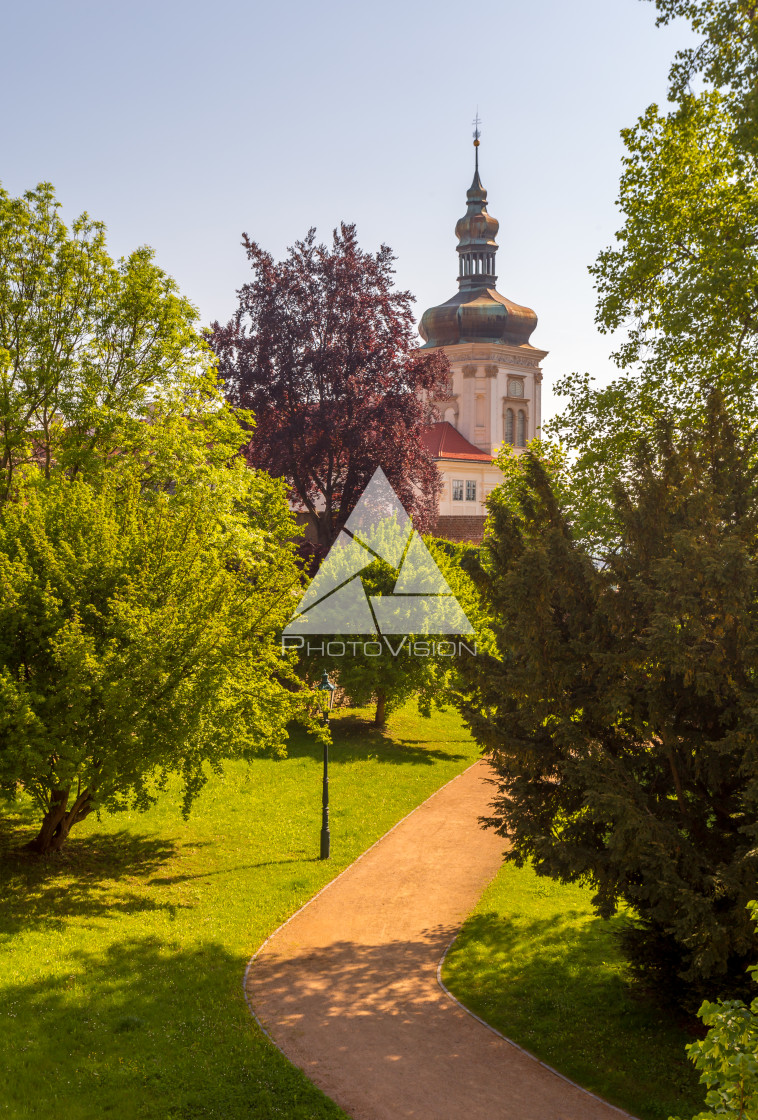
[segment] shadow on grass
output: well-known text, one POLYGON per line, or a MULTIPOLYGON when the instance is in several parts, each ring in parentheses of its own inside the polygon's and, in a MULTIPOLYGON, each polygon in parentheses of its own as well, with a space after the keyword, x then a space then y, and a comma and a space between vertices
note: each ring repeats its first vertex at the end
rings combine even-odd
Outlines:
POLYGON ((475 914, 467 920, 446 961, 444 980, 451 990, 468 1007, 512 1039, 575 1080, 648 1120, 664 1120, 676 1111, 683 1115, 702 1107, 703 1095, 696 1071, 685 1055, 685 1045, 703 1033, 701 1024, 673 1008, 667 1008, 627 978, 614 933, 624 919, 620 916, 609 921, 587 916, 586 911, 566 910, 559 917, 510 919, 496 912, 475 914))
POLYGON ((72 836, 61 851, 46 858, 24 851, 22 846, 37 830, 26 824, 22 814, 0 821, 0 936, 12 934, 22 929, 44 928, 48 930, 63 929, 68 919, 74 916, 115 918, 122 914, 164 910, 174 917, 178 908, 172 903, 150 899, 129 889, 129 879, 143 879, 157 871, 177 853, 177 844, 173 840, 136 835, 124 830, 114 833, 96 833, 80 837, 72 836))
POLYGON ((166 886, 194 880, 226 875, 235 874, 240 871, 257 870, 261 868, 291 864, 320 863, 320 857, 315 855, 311 856, 300 855, 294 857, 262 861, 245 865, 237 865, 195 874, 187 874, 162 877, 157 877, 150 879, 148 885, 153 886, 166 886))
POLYGON ((7 1046, 3 1095, 5 1108, 15 1115, 37 1115, 49 1110, 50 1081, 38 1071, 56 1071, 56 1110, 79 1117, 119 1116, 121 1120, 144 1116, 191 1120, 208 1117, 310 1120, 337 1120, 344 1115, 279 1054, 257 1031, 246 1007, 240 983, 246 960, 213 942, 179 948, 156 938, 133 938, 110 946, 101 953, 69 952, 64 975, 21 984, 5 983, 0 1008, 0 1053, 7 1046))
MULTIPOLYGON (((410 764, 431 765, 439 761, 459 761, 466 758, 465 754, 443 749, 439 735, 430 734, 429 739, 405 739, 393 736, 384 728, 380 728, 357 717, 336 717, 331 723, 333 745, 330 749, 330 760, 336 763, 374 760, 400 765, 410 764)), ((287 746, 287 758, 311 757, 319 761, 322 757, 323 749, 314 739, 299 731, 293 731, 287 746)))

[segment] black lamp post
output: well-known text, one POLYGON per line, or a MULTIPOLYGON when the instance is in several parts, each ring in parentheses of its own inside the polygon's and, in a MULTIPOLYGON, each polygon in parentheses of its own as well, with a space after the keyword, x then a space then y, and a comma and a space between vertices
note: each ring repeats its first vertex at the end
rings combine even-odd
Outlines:
MULTIPOLYGON (((320 859, 327 859, 330 855, 329 803, 328 770, 328 745, 325 740, 323 751, 322 823, 320 843, 320 859)), ((324 669, 319 689, 323 695, 322 706, 324 721, 328 726, 329 716, 333 704, 335 685, 330 682, 327 671, 324 669)))

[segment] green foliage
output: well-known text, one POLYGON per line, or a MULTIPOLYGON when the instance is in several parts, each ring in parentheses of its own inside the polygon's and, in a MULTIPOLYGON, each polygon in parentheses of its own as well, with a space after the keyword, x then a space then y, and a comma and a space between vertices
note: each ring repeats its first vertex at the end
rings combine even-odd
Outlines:
MULTIPOLYGON (((576 507, 575 496, 575 481, 565 448, 560 444, 546 440, 534 439, 527 444, 528 456, 516 452, 507 443, 502 446, 495 461, 503 476, 492 503, 488 500, 487 505, 490 513, 495 506, 502 511, 506 509, 520 521, 524 515, 522 501, 525 483, 530 471, 532 459, 539 462, 550 482, 563 508, 573 511, 576 507)), ((478 557, 470 556, 463 560, 464 569, 476 571, 478 557)))
MULTIPOLYGON (((748 1007, 742 1000, 720 1000, 716 1002, 704 1002, 698 1014, 709 1030, 705 1038, 688 1046, 687 1053, 701 1074, 701 1080, 708 1088, 705 1103, 709 1110, 699 1112, 692 1120, 710 1120, 714 1117, 732 1117, 736 1120, 751 1120, 758 1115, 758 997, 748 1007)), ((751 901, 747 906, 758 920, 758 903, 751 901)), ((758 965, 750 967, 749 972, 758 973, 758 965)))
POLYGON ((719 385, 744 432, 758 419, 753 372, 758 355, 758 186, 755 155, 734 148, 734 122, 722 97, 714 92, 688 98, 677 111, 664 116, 652 105, 636 124, 622 133, 627 148, 618 201, 625 219, 615 247, 604 250, 591 270, 598 290, 597 321, 602 332, 623 330, 623 339, 614 356, 623 373, 606 387, 595 388, 588 375, 571 375, 556 384, 556 391, 569 397, 563 412, 546 427, 548 434, 560 441, 571 456, 577 530, 587 539, 612 547, 619 527, 613 513, 613 479, 623 477, 636 442, 661 418, 673 415, 680 432, 703 417, 709 390, 719 385))
POLYGON ((114 265, 106 250, 104 226, 84 215, 73 222, 70 232, 60 219, 52 186, 43 183, 16 200, 0 189, 0 500, 11 491, 15 474, 24 463, 38 462, 48 475, 55 467, 91 476, 108 463, 109 456, 140 447, 150 450, 150 425, 179 416, 194 416, 209 428, 209 441, 225 447, 231 432, 215 386, 210 352, 195 328, 196 310, 178 293, 175 283, 154 264, 152 250, 142 247, 114 265))
POLYGON ((57 475, 47 481, 34 477, 0 508, 0 786, 8 797, 23 788, 33 796, 62 841, 71 825, 95 808, 147 807, 163 787, 170 769, 183 775, 186 810, 205 780, 204 763, 283 746, 287 722, 299 707, 296 682, 275 641, 291 605, 285 589, 299 583, 291 542, 291 523, 280 484, 239 464, 216 471, 200 485, 176 486, 173 492, 143 496, 129 471, 110 471, 98 491, 80 480, 57 475), (244 512, 251 505, 267 512, 256 525, 244 512), (66 811, 69 793, 76 799, 66 811))
POLYGON ((244 468, 237 454, 249 438, 252 417, 232 410, 222 397, 210 351, 196 330, 196 312, 143 247, 115 265, 106 252, 104 226, 83 215, 66 229, 49 183, 14 200, 0 189, 0 790, 10 797, 23 788, 35 798, 45 817, 35 844, 41 852, 62 845, 72 826, 99 807, 148 806, 165 784, 169 769, 182 772, 187 810, 205 778, 204 764, 283 746, 287 721, 303 708, 302 689, 277 650, 274 635, 286 619, 300 584, 291 541, 295 531, 281 484, 244 468))
POLYGON ((648 434, 661 417, 673 416, 680 432, 702 419, 709 390, 719 385, 743 433, 758 419, 753 374, 758 354, 758 99, 758 12, 751 0, 655 0, 661 24, 679 17, 688 20, 701 42, 678 53, 670 72, 670 96, 674 104, 666 112, 651 104, 634 126, 621 132, 626 147, 618 203, 624 220, 613 246, 603 251, 592 269, 598 294, 596 322, 602 332, 620 331, 621 340, 613 355, 622 373, 607 386, 598 388, 587 374, 572 374, 556 384, 556 391, 568 398, 562 413, 546 426, 546 433, 561 442, 572 460, 574 492, 572 508, 575 531, 600 552, 614 549, 619 531, 612 499, 614 479, 624 477, 638 437, 648 434), (690 83, 699 78, 697 93, 690 83))
POLYGON ((519 513, 496 491, 490 500, 490 535, 482 551, 480 590, 490 617, 495 649, 461 665, 467 682, 462 707, 478 742, 492 751, 500 789, 491 822, 513 845, 508 857, 520 864, 531 858, 539 874, 594 884, 597 912, 607 918, 623 900, 641 917, 636 941, 654 953, 656 983, 677 978, 702 998, 729 974, 742 975, 753 936, 744 910, 758 874, 758 684, 754 670, 758 638, 758 491, 754 443, 740 442, 718 396, 713 396, 705 423, 676 442, 664 427, 641 449, 614 501, 620 546, 602 569, 575 537, 545 469, 533 453, 524 455, 519 513))
POLYGON ((670 71, 670 98, 681 102, 689 93, 693 79, 699 76, 709 84, 726 91, 737 122, 736 138, 746 147, 755 146, 758 117, 758 10, 753 0, 654 0, 659 13, 658 24, 663 26, 676 18, 683 18, 689 21, 694 32, 703 37, 696 46, 678 52, 670 71))
MULTIPOLYGON (((451 702, 451 692, 460 656, 450 654, 448 636, 439 634, 407 635, 399 634, 376 639, 381 653, 374 656, 363 653, 365 643, 372 640, 365 635, 340 635, 334 640, 346 645, 347 656, 329 656, 327 652, 329 637, 321 635, 311 641, 311 649, 323 650, 301 658, 304 674, 315 684, 325 668, 351 704, 362 707, 376 700, 376 722, 381 725, 388 715, 414 697, 423 715, 429 716, 434 709, 440 710, 451 702), (445 652, 439 653, 437 648, 440 641, 445 642, 445 652), (351 657, 351 648, 354 643, 356 648, 351 657)), ((461 561, 467 551, 474 551, 470 545, 457 545, 427 536, 424 541, 461 607, 477 633, 462 636, 463 641, 472 648, 486 633, 485 622, 477 592, 461 561)), ((392 594, 398 574, 387 562, 377 559, 359 574, 368 595, 392 594)), ((457 644, 458 635, 449 638, 457 644)))

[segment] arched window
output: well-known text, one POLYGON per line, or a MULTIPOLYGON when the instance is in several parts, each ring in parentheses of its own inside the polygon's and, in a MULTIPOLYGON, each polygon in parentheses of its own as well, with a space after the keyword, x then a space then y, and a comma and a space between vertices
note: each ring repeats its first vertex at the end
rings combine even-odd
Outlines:
POLYGON ((505 414, 505 442, 511 445, 514 445, 514 414, 512 408, 507 408, 505 414))
POLYGON ((526 415, 523 410, 519 410, 517 420, 517 446, 522 448, 526 446, 526 415))

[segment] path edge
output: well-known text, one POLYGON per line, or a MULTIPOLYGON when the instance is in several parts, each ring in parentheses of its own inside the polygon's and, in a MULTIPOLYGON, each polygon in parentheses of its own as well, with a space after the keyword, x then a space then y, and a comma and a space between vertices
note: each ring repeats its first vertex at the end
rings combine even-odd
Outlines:
MULTIPOLYGON (((403 823, 444 790, 479 764, 487 761, 486 757, 481 757, 441 786, 422 802, 407 813, 310 898, 283 922, 266 938, 248 961, 242 980, 243 994, 248 1011, 262 1033, 290 1064, 294 1065, 263 1025, 249 998, 247 985, 250 972, 256 960, 269 942, 282 930, 403 823)), ((463 921, 444 951, 437 966, 436 977, 439 986, 446 996, 466 1013, 495 1035, 535 1063, 586 1095, 618 1113, 627 1120, 639 1120, 639 1118, 614 1105, 561 1073, 505 1035, 472 1011, 447 988, 442 979, 442 968, 449 952, 459 935, 463 926, 463 921)))
POLYGON ((253 965, 268 943, 273 938, 344 875, 366 856, 397 828, 449 786, 482 762, 487 762, 486 758, 481 757, 434 791, 431 795, 408 812, 333 878, 329 881, 283 922, 264 940, 248 962, 242 979, 243 995, 248 1009, 253 1019, 266 1038, 290 1061, 263 1025, 255 1011, 248 996, 248 978, 253 965))
POLYGON ((458 930, 445 949, 438 963, 436 974, 438 984, 447 997, 466 1013, 499 1038, 528 1058, 563 1081, 609 1108, 613 1109, 628 1120, 639 1120, 639 1118, 615 1105, 569 1078, 505 1035, 469 1008, 451 992, 442 979, 442 970, 448 954, 460 934, 464 922, 458 930))

